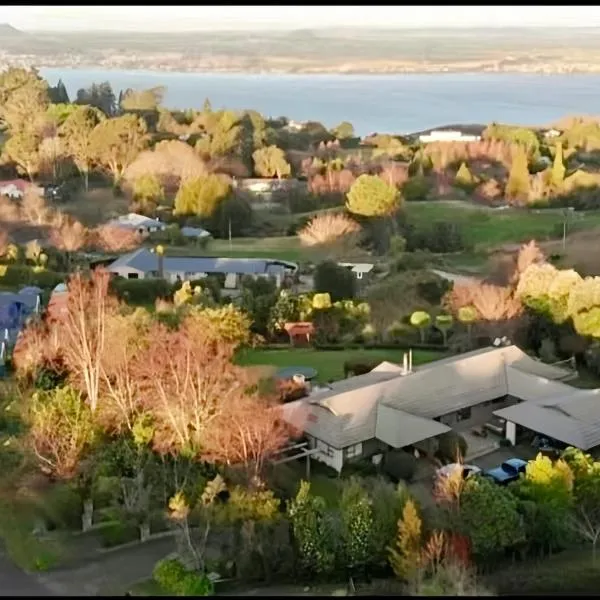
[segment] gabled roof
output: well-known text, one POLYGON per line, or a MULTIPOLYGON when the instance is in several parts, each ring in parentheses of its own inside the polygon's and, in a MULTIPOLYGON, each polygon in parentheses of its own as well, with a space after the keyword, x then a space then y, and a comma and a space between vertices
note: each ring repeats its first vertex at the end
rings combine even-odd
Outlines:
MULTIPOLYGON (((421 440, 444 431, 432 419, 508 395, 538 398, 552 390, 574 390, 570 386, 554 381, 565 376, 565 369, 541 363, 529 357, 516 346, 486 348, 447 358, 418 367, 415 372, 406 375, 398 365, 383 363, 369 373, 336 382, 304 399, 284 405, 284 416, 298 428, 336 448, 341 448, 378 437, 377 424, 382 423, 380 413, 393 418, 400 431, 406 431, 406 445, 419 441, 413 439, 416 434, 422 435, 421 440), (410 415, 414 429, 408 434, 410 428, 400 424, 404 414, 410 415), (425 436, 430 430, 439 432, 425 436), (539 377, 540 370, 548 377, 539 377)), ((378 428, 381 434, 400 443, 399 438, 386 430, 383 424, 378 428)))
POLYGON ((386 405, 380 405, 377 410, 376 426, 375 437, 394 448, 401 448, 438 435, 442 434, 451 430, 449 426, 430 419, 423 418, 386 405))
POLYGON ((109 225, 121 227, 134 228, 136 229, 142 227, 155 227, 164 228, 165 224, 156 219, 154 219, 135 213, 128 213, 130 214, 120 216, 108 222, 109 225))
POLYGON ((180 233, 185 237, 210 237, 211 233, 206 230, 202 228, 198 228, 185 226, 181 228, 180 233))
MULTIPOLYGON (((297 264, 273 259, 238 258, 190 257, 164 256, 163 261, 163 268, 165 272, 215 273, 257 274, 275 275, 283 273, 286 268, 297 269, 297 264)), ((108 267, 109 271, 122 267, 126 267, 146 273, 159 270, 158 256, 146 248, 141 248, 120 257, 108 267)))

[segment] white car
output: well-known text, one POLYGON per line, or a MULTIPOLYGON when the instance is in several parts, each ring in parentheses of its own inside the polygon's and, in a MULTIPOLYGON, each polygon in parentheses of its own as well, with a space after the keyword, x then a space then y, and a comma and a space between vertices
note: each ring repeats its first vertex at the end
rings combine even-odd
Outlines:
POLYGON ((452 463, 444 466, 436 470, 435 479, 448 476, 458 469, 462 469, 462 475, 463 479, 467 479, 467 478, 482 472, 480 468, 474 465, 463 464, 457 463, 452 463))

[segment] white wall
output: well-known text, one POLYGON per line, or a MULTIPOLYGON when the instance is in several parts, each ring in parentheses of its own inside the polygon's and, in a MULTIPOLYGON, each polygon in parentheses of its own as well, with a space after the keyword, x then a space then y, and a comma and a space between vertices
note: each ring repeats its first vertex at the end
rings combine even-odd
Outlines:
POLYGON ((144 279, 145 273, 136 269, 126 266, 118 266, 120 267, 109 268, 109 272, 125 278, 129 278, 130 273, 138 275, 138 279, 144 279))
POLYGON ((317 440, 311 436, 307 436, 309 440, 309 447, 323 450, 311 456, 311 457, 327 465, 335 470, 339 473, 342 469, 343 463, 343 452, 344 451, 329 447, 325 443, 320 440, 317 440))

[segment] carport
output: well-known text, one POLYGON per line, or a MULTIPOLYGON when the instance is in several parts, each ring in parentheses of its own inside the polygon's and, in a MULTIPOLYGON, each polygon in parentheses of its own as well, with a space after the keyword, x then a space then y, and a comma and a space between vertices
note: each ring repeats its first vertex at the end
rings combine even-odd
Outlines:
POLYGON ((507 437, 514 445, 515 441, 515 424, 585 451, 600 445, 600 390, 580 391, 574 390, 570 396, 526 401, 495 411, 495 415, 506 420, 507 424, 507 437))

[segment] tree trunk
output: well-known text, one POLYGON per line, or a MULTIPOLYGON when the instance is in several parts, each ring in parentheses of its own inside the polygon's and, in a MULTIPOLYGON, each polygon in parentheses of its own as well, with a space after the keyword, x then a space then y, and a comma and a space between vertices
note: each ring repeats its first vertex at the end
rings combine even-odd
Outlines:
POLYGON ((140 524, 139 523, 140 541, 144 542, 148 540, 150 536, 150 525, 148 522, 144 522, 140 524))
POLYGON ((426 343, 425 342, 425 328, 421 327, 419 329, 420 339, 422 344, 426 343))
POLYGON ((86 192, 90 191, 89 190, 89 171, 86 169, 83 173, 84 183, 84 187, 86 192))
POLYGON ((84 502, 83 506, 82 523, 82 531, 85 532, 90 530, 92 526, 93 522, 93 515, 94 507, 93 500, 88 498, 84 502))

